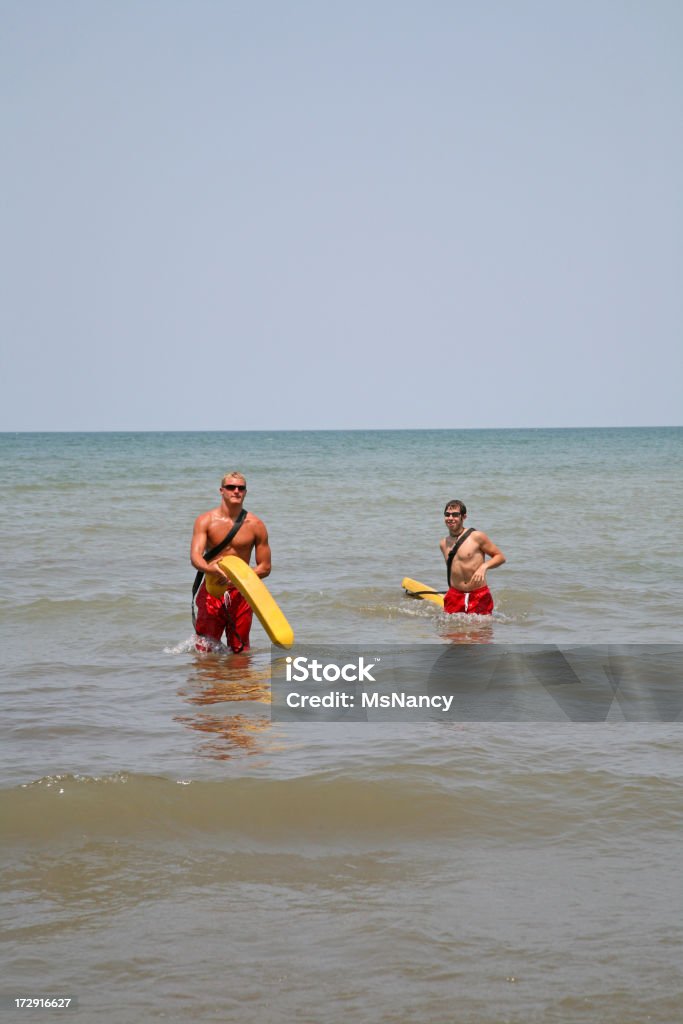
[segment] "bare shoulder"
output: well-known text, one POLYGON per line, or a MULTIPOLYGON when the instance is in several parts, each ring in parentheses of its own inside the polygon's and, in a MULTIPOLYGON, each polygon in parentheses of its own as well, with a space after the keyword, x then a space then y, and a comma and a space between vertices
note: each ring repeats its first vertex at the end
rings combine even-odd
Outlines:
POLYGON ((448 539, 449 538, 445 537, 440 540, 439 545, 440 551, 441 549, 442 554, 446 555, 448 550, 448 539))
POLYGON ((473 536, 480 550, 491 557, 503 555, 500 549, 490 538, 487 534, 482 531, 476 531, 473 536))
POLYGON ((221 512, 219 508, 213 508, 198 515, 195 521, 195 526, 200 528, 209 526, 217 512, 221 512))
POLYGON ((488 552, 490 548, 494 547, 493 543, 487 534, 483 531, 479 530, 475 530, 471 536, 471 538, 480 549, 486 552, 488 552))
POLYGON ((246 518, 246 522, 252 526, 257 534, 266 535, 267 537, 267 530, 263 521, 258 517, 249 511, 246 518))

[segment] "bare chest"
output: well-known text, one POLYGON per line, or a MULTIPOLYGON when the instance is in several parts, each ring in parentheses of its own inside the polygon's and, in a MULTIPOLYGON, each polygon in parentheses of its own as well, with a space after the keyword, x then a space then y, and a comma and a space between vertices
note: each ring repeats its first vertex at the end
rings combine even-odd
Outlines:
MULTIPOLYGON (((482 555, 479 546, 476 541, 469 537, 459 545, 452 561, 454 565, 467 566, 481 559, 482 555)), ((447 561, 458 542, 456 537, 452 544, 447 544, 445 555, 447 561)))
MULTIPOLYGON (((242 557, 248 557, 255 544, 255 532, 254 525, 247 519, 242 525, 230 543, 220 555, 237 554, 242 557)), ((234 525, 233 521, 217 517, 211 520, 207 533, 208 544, 209 548, 215 547, 225 540, 234 525)))

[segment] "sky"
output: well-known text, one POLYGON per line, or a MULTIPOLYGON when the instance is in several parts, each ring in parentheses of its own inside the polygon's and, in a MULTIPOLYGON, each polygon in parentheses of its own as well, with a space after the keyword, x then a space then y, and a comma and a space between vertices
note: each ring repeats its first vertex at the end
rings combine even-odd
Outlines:
POLYGON ((249 0, 0 0, 0 261, 0 430, 187 430, 633 426, 683 424, 683 5, 677 0, 249 0))

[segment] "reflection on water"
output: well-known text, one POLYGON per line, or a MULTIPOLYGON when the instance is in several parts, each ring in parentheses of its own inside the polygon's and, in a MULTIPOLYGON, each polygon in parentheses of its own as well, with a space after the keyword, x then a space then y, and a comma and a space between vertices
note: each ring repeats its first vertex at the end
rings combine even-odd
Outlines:
MULTIPOLYGON (((201 707, 244 702, 271 705, 270 666, 255 666, 250 652, 240 654, 199 656, 193 664, 187 687, 179 691, 179 696, 189 704, 201 707)), ((205 737, 198 750, 200 756, 221 760, 227 760, 239 754, 257 754, 272 753, 278 748, 273 742, 270 714, 262 714, 255 708, 252 712, 233 712, 221 716, 199 711, 193 714, 176 716, 175 720, 205 737)))
POLYGON ((216 656, 198 657, 192 666, 193 672, 189 680, 188 691, 180 694, 190 703, 201 705, 240 700, 255 701, 270 703, 270 665, 257 667, 252 664, 253 657, 249 652, 224 657, 216 656))
POLYGON ((452 643, 477 644, 494 643, 494 623, 491 616, 485 616, 461 614, 447 615, 443 615, 444 621, 439 630, 440 635, 452 643))
POLYGON ((269 717, 238 714, 218 718, 201 714, 194 717, 186 716, 177 716, 175 720, 202 734, 211 736, 209 740, 200 744, 198 752, 201 756, 219 760, 228 760, 238 754, 260 754, 271 753, 280 748, 272 743, 264 743, 262 735, 273 727, 269 717))

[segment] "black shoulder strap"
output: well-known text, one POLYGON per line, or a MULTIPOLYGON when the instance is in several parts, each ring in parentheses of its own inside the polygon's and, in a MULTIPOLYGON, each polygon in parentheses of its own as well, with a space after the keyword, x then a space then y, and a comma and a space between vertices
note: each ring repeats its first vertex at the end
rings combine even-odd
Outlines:
MULTIPOLYGON (((245 521, 247 514, 247 510, 243 508, 234 523, 233 526, 224 539, 218 544, 204 553, 204 557, 205 561, 212 561, 223 550, 229 545, 245 521)), ((194 599, 198 591, 205 573, 201 570, 197 572, 192 589, 192 599, 193 623, 195 618, 194 609, 194 599)))
POLYGON ((450 573, 453 560, 457 552, 465 540, 474 532, 474 528, 469 528, 461 535, 450 551, 447 560, 447 583, 450 588, 450 573))
POLYGON ((224 548, 228 546, 243 524, 247 516, 247 510, 243 508, 234 523, 232 528, 223 540, 213 548, 204 553, 204 557, 205 561, 212 561, 224 548))

